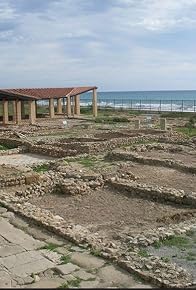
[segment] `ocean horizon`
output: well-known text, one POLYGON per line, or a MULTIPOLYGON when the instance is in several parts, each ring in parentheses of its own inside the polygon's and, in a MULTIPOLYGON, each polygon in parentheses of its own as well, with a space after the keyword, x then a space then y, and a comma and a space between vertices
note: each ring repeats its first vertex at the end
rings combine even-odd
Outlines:
MULTIPOLYGON (((100 108, 108 107, 115 108, 121 108, 146 110, 159 111, 171 111, 192 112, 196 112, 196 90, 157 90, 153 91, 98 91, 97 96, 98 104, 100 108)), ((92 96, 89 92, 81 96, 81 105, 83 106, 92 105, 92 96)))

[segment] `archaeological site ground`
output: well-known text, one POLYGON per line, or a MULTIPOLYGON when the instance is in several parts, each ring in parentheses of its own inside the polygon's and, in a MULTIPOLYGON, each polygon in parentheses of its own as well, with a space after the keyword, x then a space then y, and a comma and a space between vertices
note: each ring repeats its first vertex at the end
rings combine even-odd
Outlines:
POLYGON ((187 125, 189 118, 188 114, 179 117, 172 113, 166 117, 167 128, 160 126, 160 114, 152 114, 151 122, 144 114, 117 111, 112 113, 102 112, 95 119, 87 113, 82 117, 67 119, 67 125, 63 124, 63 117, 57 116, 53 119, 38 119, 36 124, 10 125, 0 128, 0 288, 75 288, 102 288, 106 287, 145 288, 168 287, 182 288, 195 288, 196 281, 196 129, 187 125))

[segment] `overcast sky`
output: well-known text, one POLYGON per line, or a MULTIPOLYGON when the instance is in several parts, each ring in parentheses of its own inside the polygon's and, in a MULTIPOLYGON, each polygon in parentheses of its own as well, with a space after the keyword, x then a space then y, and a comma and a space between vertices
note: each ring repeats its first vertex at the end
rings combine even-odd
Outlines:
POLYGON ((56 87, 90 85, 97 85, 100 91, 107 90, 147 90, 196 89, 196 0, 0 0, 0 87, 56 87))

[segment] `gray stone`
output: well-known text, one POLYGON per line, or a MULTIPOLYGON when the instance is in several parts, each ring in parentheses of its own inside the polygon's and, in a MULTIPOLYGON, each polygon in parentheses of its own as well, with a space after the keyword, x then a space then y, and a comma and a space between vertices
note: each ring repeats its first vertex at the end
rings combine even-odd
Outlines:
POLYGON ((64 245, 66 242, 67 241, 63 241, 63 240, 52 237, 48 239, 45 241, 45 242, 49 244, 52 243, 50 244, 54 244, 60 246, 64 245))
POLYGON ((1 216, 7 219, 13 219, 15 215, 14 214, 13 212, 3 212, 5 213, 1 214, 1 216))
POLYGON ((105 263, 105 261, 104 260, 93 256, 85 253, 79 253, 75 252, 77 253, 73 253, 71 257, 71 261, 76 264, 87 269, 98 268, 102 267, 105 263))
POLYGON ((73 273, 74 276, 79 278, 83 280, 95 279, 96 278, 94 274, 93 276, 92 274, 87 272, 83 270, 80 270, 73 273))
POLYGON ((9 222, 3 219, 4 220, 0 220, 1 237, 2 236, 11 243, 19 245, 25 249, 28 250, 34 250, 46 244, 43 242, 38 241, 33 238, 25 233, 21 230, 13 227, 9 222))
POLYGON ((80 284, 80 288, 97 288, 98 284, 99 286, 99 281, 97 280, 93 281, 82 281, 80 284))
POLYGON ((31 251, 29 252, 25 252, 3 258, 0 258, 0 264, 4 266, 13 274, 20 277, 25 277, 30 275, 33 273, 38 273, 44 271, 49 268, 52 268, 56 265, 50 261, 42 256, 38 251, 31 251))
POLYGON ((109 286, 129 287, 134 287, 135 284, 138 284, 129 273, 124 271, 119 268, 112 265, 111 265, 101 268, 97 273, 98 277, 102 280, 101 281, 109 284, 109 286))
POLYGON ((49 235, 44 233, 44 232, 38 229, 30 227, 29 227, 25 229, 26 233, 27 233, 31 235, 36 239, 43 241, 47 240, 49 237, 49 235))
POLYGON ((59 247, 55 249, 56 253, 57 251, 58 253, 66 256, 71 254, 71 252, 65 247, 59 247))
POLYGON ((65 275, 69 274, 77 270, 79 270, 79 267, 78 266, 71 263, 66 263, 68 264, 63 264, 55 267, 55 270, 60 273, 60 274, 65 275))
POLYGON ((80 252, 84 252, 87 250, 80 247, 76 246, 72 246, 71 249, 73 251, 80 252))
POLYGON ((27 286, 30 288, 38 288, 36 289, 43 288, 47 289, 58 288, 60 286, 61 286, 62 283, 60 281, 52 279, 47 279, 49 280, 42 280, 38 282, 34 283, 30 285, 27 286))
POLYGON ((34 281, 35 280, 31 277, 29 276, 24 278, 23 277, 24 284, 32 284, 34 281))
POLYGON ((17 254, 25 251, 25 249, 17 245, 9 244, 8 245, 2 246, 0 248, 0 257, 5 257, 17 254))
POLYGON ((45 249, 41 250, 38 251, 45 257, 51 261, 56 264, 60 264, 62 263, 61 259, 61 255, 56 252, 55 252, 45 249))
POLYGON ((6 213, 7 211, 7 209, 3 207, 0 207, 0 215, 6 213))
POLYGON ((27 228, 28 226, 29 228, 29 224, 25 221, 22 219, 18 217, 15 217, 10 219, 10 223, 18 228, 23 229, 27 228))
POLYGON ((8 272, 4 271, 5 270, 0 270, 0 288, 11 288, 11 278, 8 272))

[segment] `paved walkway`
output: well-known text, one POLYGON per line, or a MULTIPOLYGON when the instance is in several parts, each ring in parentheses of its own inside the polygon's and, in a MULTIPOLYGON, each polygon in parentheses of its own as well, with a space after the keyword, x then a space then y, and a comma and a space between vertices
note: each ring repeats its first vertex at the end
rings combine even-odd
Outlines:
POLYGON ((20 165, 30 165, 36 163, 38 164, 43 162, 46 161, 46 162, 51 160, 55 160, 55 158, 42 155, 33 154, 29 153, 26 153, 22 154, 17 154, 2 156, 0 156, 0 164, 7 164, 15 166, 20 165))
POLYGON ((59 288, 57 287, 66 288, 100 288, 111 287, 118 288, 122 287, 127 288, 153 288, 149 285, 145 285, 127 272, 122 270, 106 261, 91 254, 85 249, 76 246, 51 234, 38 227, 30 225, 22 219, 16 216, 12 212, 8 212, 5 208, 0 207, 0 288, 59 288))

